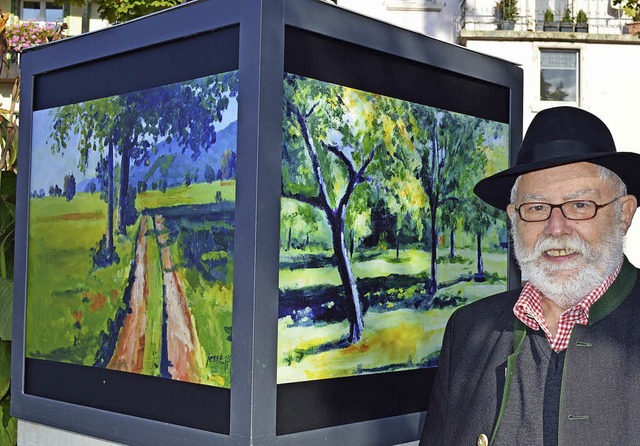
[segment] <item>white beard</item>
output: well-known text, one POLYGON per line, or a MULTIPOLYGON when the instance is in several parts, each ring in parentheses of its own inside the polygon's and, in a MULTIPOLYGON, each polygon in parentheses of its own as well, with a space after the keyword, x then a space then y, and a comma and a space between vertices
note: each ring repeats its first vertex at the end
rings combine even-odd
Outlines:
POLYGON ((538 290, 562 309, 567 309, 577 304, 597 287, 608 277, 613 274, 622 262, 623 255, 624 232, 622 225, 616 224, 612 225, 611 231, 606 234, 606 240, 602 239, 591 245, 578 235, 556 237, 547 235, 540 238, 533 249, 527 249, 524 245, 517 222, 512 222, 512 235, 514 243, 514 253, 524 276, 538 290), (571 261, 558 264, 548 261, 544 258, 543 253, 551 249, 564 249, 573 251, 581 255, 571 261))

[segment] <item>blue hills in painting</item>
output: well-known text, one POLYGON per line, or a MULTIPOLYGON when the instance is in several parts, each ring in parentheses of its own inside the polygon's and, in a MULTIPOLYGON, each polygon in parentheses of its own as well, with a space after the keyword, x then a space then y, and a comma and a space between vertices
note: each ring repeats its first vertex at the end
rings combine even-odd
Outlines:
MULTIPOLYGON (((170 143, 165 140, 155 144, 155 150, 151 150, 147 160, 139 165, 134 162, 131 163, 129 184, 133 187, 139 187, 142 181, 147 189, 151 189, 162 180, 166 181, 165 187, 173 187, 183 184, 187 181, 194 183, 207 181, 205 172, 210 165, 217 179, 228 179, 236 177, 237 120, 218 131, 216 142, 206 150, 201 148, 198 158, 192 159, 193 152, 188 148, 183 151, 183 147, 174 139, 170 143)), ((96 190, 101 190, 100 183, 96 177, 83 179, 79 184, 78 190, 88 192, 92 183, 96 183, 96 190)))

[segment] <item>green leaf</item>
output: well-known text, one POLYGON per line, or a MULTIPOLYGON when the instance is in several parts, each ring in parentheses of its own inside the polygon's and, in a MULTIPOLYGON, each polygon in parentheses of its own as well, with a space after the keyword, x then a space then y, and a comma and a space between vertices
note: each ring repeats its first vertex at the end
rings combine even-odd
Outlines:
POLYGON ((16 190, 16 176, 13 172, 5 171, 0 173, 0 277, 12 277, 13 256, 14 244, 15 214, 16 190))
POLYGON ((0 341, 11 341, 13 304, 13 281, 8 279, 0 278, 0 341))
POLYGON ((10 417, 10 399, 8 394, 5 399, 0 399, 0 445, 5 446, 15 446, 17 443, 17 419, 13 417, 10 417))
POLYGON ((0 175, 0 229, 14 224, 15 214, 16 192, 16 177, 15 173, 8 171, 2 171, 0 175))
POLYGON ((5 396, 9 393, 10 383, 11 354, 11 343, 7 341, 0 341, 0 400, 4 400, 5 396))

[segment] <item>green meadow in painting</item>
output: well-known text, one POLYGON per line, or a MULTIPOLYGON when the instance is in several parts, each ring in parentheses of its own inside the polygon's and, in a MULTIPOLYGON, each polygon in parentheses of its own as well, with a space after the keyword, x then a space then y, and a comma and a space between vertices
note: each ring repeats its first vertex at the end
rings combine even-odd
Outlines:
POLYGON ((150 89, 34 112, 32 151, 31 192, 29 207, 26 344, 27 357, 123 371, 230 388, 237 121, 237 72, 230 72, 150 89))
POLYGON ((507 288, 508 236, 504 217, 475 197, 471 189, 479 179, 508 167, 508 125, 353 89, 287 73, 284 80, 284 97, 280 247, 278 354, 278 383, 323 379, 437 366, 444 326, 455 308, 507 288))

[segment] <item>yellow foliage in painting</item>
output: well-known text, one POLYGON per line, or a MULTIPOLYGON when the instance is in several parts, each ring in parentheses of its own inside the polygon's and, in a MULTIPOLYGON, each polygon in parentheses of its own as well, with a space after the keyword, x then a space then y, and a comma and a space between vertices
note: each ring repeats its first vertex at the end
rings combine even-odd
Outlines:
POLYGON ((346 107, 349 111, 361 116, 363 119, 362 125, 366 128, 371 128, 375 123, 378 117, 378 113, 374 106, 376 99, 379 96, 366 92, 346 87, 344 90, 343 101, 346 107))
POLYGON ((427 202, 427 197, 423 187, 421 185, 420 181, 414 178, 413 178, 405 183, 405 190, 408 197, 410 197, 410 203, 412 207, 417 208, 422 208, 426 206, 427 202))
POLYGON ((389 154, 393 155, 395 151, 393 140, 393 133, 395 128, 395 124, 393 120, 387 115, 383 115, 381 118, 383 122, 382 121, 383 135, 383 139, 384 143, 388 150, 389 154))
POLYGON ((400 118, 396 121, 395 126, 396 124, 397 133, 400 139, 402 145, 407 148, 411 151, 415 151, 415 146, 412 140, 413 133, 408 131, 406 124, 404 120, 400 118))

